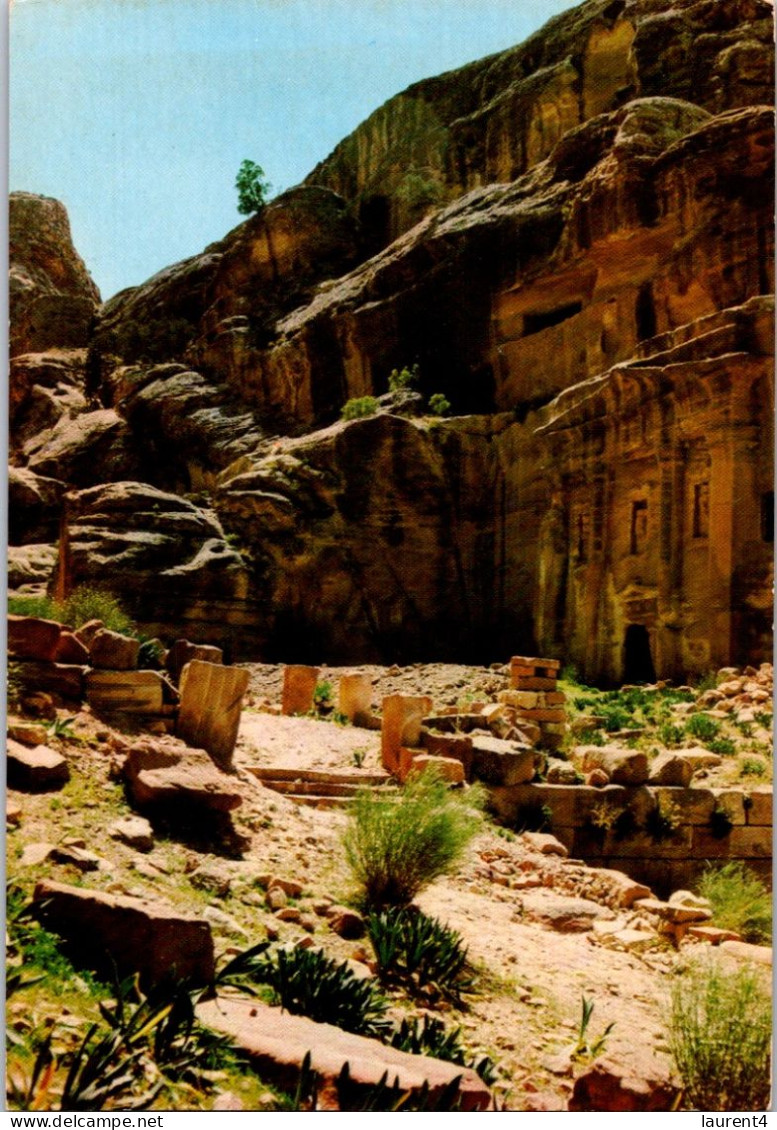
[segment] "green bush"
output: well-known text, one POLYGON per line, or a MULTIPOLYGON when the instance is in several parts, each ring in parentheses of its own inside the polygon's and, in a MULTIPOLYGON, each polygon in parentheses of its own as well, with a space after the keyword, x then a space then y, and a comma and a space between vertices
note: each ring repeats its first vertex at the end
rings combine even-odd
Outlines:
POLYGON ((401 370, 393 369, 389 375, 388 382, 388 387, 390 392, 396 392, 417 385, 420 380, 420 368, 418 364, 414 364, 410 370, 406 366, 401 370))
POLYGON ((475 790, 453 792, 435 770, 428 770, 421 774, 413 774, 399 795, 363 790, 354 799, 344 840, 346 858, 357 885, 361 902, 371 908, 408 904, 422 888, 441 875, 450 872, 462 857, 467 846, 482 825, 482 794, 475 790))
POLYGON ((771 897, 764 883, 741 862, 732 861, 722 865, 708 865, 703 874, 698 887, 699 894, 711 903, 714 925, 740 933, 745 941, 759 944, 771 942, 772 931, 771 897))
POLYGON ((243 159, 236 178, 235 187, 238 193, 238 210, 240 214, 245 215, 261 212, 264 208, 271 190, 271 186, 267 180, 261 166, 248 159, 243 159))
POLYGON ((711 718, 708 715, 701 713, 690 715, 686 723, 686 729, 687 733, 704 742, 710 741, 716 737, 720 729, 720 724, 718 720, 711 718))
POLYGON ((14 597, 9 597, 7 603, 7 610, 9 614, 47 619, 58 619, 56 602, 48 596, 30 596, 22 595, 14 597))
POLYGON ((746 777, 750 776, 759 778, 765 776, 767 771, 765 763, 754 758, 744 758, 740 766, 740 777, 746 777))
POLYGON ((378 400, 374 397, 370 396, 366 396, 359 398, 352 398, 346 402, 341 411, 341 419, 348 421, 371 416, 378 412, 379 406, 378 400))
POLYGON ((391 907, 370 915, 367 921, 367 930, 375 955, 380 979, 386 984, 401 986, 412 995, 434 1001, 441 997, 459 1004, 463 992, 472 988, 473 974, 461 937, 458 933, 413 907, 391 907))
POLYGON ((658 728, 658 738, 663 745, 670 747, 676 747, 681 743, 685 736, 685 731, 683 726, 673 722, 667 721, 661 724, 658 728))
POLYGON ((731 738, 716 738, 707 742, 707 748, 712 752, 722 756, 733 756, 736 752, 736 744, 731 738))
POLYGON ((8 611, 17 615, 36 616, 61 622, 77 629, 90 620, 97 619, 102 620, 107 629, 124 634, 134 634, 134 625, 116 597, 107 590, 87 585, 76 587, 64 601, 57 601, 49 597, 17 597, 8 601, 8 611))
POLYGON ((731 973, 713 961, 693 963, 674 985, 671 998, 670 1045, 684 1089, 683 1101, 686 1108, 701 1111, 755 1111, 767 1109, 770 1093, 771 1002, 768 987, 760 972, 747 965, 731 973))
POLYGON ((437 416, 445 416, 451 407, 451 403, 447 399, 442 393, 435 393, 430 396, 428 403, 429 412, 437 416))

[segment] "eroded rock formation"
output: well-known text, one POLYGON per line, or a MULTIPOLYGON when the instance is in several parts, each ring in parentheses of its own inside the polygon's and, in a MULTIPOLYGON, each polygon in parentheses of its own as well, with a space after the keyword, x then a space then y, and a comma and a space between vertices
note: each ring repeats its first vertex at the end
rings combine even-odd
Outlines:
POLYGON ((195 619, 197 638, 221 642, 226 622, 241 654, 300 660, 483 658, 520 651, 566 656, 592 680, 678 675, 767 658, 771 651, 772 425, 773 158, 771 8, 764 0, 587 0, 516 48, 411 88, 374 113, 307 180, 204 252, 106 303, 75 382, 65 380, 50 357, 19 363, 14 384, 16 496, 36 497, 34 520, 11 519, 21 541, 40 537, 68 488, 58 577, 62 587, 107 571, 155 632, 195 619), (385 394, 392 368, 419 364, 421 402, 442 391, 457 415, 435 420, 389 395, 369 420, 337 421, 348 398, 385 394), (134 478, 167 492, 195 492, 207 514, 194 542, 168 561, 181 518, 175 503, 159 503, 161 525, 141 486, 83 487, 134 478), (113 503, 142 493, 143 506, 113 503), (225 529, 243 554, 224 544, 225 529))

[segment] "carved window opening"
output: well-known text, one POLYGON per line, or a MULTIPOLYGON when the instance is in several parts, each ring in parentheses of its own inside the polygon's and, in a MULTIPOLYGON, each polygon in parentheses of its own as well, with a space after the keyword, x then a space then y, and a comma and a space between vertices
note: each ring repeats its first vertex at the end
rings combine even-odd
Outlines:
POLYGON ((582 308, 582 302, 573 302, 549 311, 529 313, 524 315, 523 336, 529 336, 545 329, 561 323, 581 312, 582 308))
POLYGON ((693 507, 692 534, 693 538, 707 538, 709 534, 709 483, 705 481, 695 484, 693 490, 693 507))
POLYGON ((770 491, 762 494, 761 499, 761 537, 764 542, 770 543, 774 543, 774 492, 770 491))
POLYGON ((630 553, 634 555, 642 553, 646 547, 647 537, 647 509, 648 505, 646 500, 637 500, 632 503, 630 537, 630 553))
POLYGON ((645 282, 640 286, 637 296, 635 310, 637 340, 641 341, 649 339, 655 336, 657 331, 655 306, 651 282, 645 282))

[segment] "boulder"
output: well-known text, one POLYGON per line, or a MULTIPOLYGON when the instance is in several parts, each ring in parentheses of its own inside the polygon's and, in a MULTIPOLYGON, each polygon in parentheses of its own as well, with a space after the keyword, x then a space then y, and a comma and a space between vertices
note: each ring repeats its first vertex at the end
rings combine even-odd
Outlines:
POLYGON ((430 755, 449 759, 453 758, 461 762, 463 767, 465 779, 469 780, 471 775, 473 741, 469 735, 456 733, 450 734, 424 729, 421 736, 421 740, 425 749, 430 755))
POLYGON ((327 916, 330 927, 333 932, 346 939, 359 939, 365 934, 365 923, 363 918, 356 910, 340 905, 334 905, 328 909, 327 916))
POLYGON ((599 1059, 576 1078, 568 1106, 568 1111, 644 1112, 673 1111, 681 1089, 673 1079, 666 1058, 651 1053, 647 1047, 640 1051, 635 1050, 626 1063, 609 1056, 599 1059))
POLYGON ((7 729, 7 736, 15 741, 27 746, 45 745, 48 737, 48 729, 39 723, 16 720, 8 720, 7 729))
POLYGON ((236 787, 235 779, 219 771, 205 752, 184 751, 149 744, 135 746, 128 752, 123 771, 132 800, 139 808, 174 807, 182 803, 223 813, 229 812, 240 806, 243 797, 236 787))
POLYGON ((9 614, 7 618, 8 650, 11 656, 16 659, 54 661, 63 626, 57 622, 45 619, 9 614))
POLYGON ((153 829, 149 821, 142 817, 134 815, 121 818, 113 823, 108 830, 111 837, 141 852, 147 852, 152 850, 154 845, 153 829))
POLYGON ((318 1023, 305 1017, 292 1015, 254 1000, 218 997, 199 1003, 195 1012, 200 1023, 230 1037, 249 1058, 262 1077, 283 1087, 296 1086, 305 1056, 310 1055, 310 1067, 317 1075, 322 1093, 331 1096, 344 1065, 348 1064, 351 1081, 357 1092, 375 1086, 386 1075, 389 1086, 416 1093, 427 1083, 432 1102, 454 1078, 460 1077, 462 1110, 486 1110, 491 1100, 490 1092, 474 1071, 440 1060, 399 1051, 375 1040, 345 1032, 331 1025, 318 1023))
POLYGON ((93 962, 101 971, 114 965, 122 976, 137 971, 147 985, 188 978, 201 985, 209 984, 214 974, 214 948, 209 925, 206 921, 183 914, 160 902, 107 894, 94 890, 47 881, 36 884, 33 902, 37 916, 42 923, 62 936, 77 949, 79 960, 93 962))
POLYGON ((47 543, 33 543, 22 545, 9 545, 7 553, 8 563, 7 579, 9 591, 18 589, 29 586, 45 588, 50 581, 57 559, 57 545, 47 543))
POLYGON ((611 783, 632 786, 643 785, 648 779, 648 757, 642 750, 634 750, 613 746, 585 746, 578 749, 578 753, 582 755, 584 773, 597 769, 602 769, 606 772, 611 783))
POLYGON ((63 630, 56 649, 55 658, 56 662, 64 664, 73 664, 83 666, 90 664, 90 654, 88 649, 76 636, 73 632, 63 630))
POLYGON ((493 737, 494 736, 472 735, 472 775, 488 784, 508 786, 522 784, 531 780, 535 773, 537 756, 532 748, 493 737))
POLYGON ((31 748, 9 738, 6 743, 7 755, 7 772, 9 786, 26 791, 47 791, 61 788, 69 779, 70 773, 67 761, 62 755, 42 744, 31 748))
POLYGON ((541 889, 522 891, 523 912, 526 917, 559 932, 566 933, 586 932, 592 929, 596 919, 612 917, 612 913, 606 908, 588 899, 567 897, 541 889))
POLYGON ((230 770, 241 717, 242 701, 248 686, 249 672, 246 668, 227 667, 195 659, 185 665, 180 678, 180 691, 181 697, 176 729, 179 736, 191 746, 205 749, 220 768, 230 770))
POLYGON ((113 671, 136 670, 140 643, 138 639, 131 637, 103 628, 97 631, 93 636, 90 647, 91 664, 95 669, 113 671))
POLYGON ((694 771, 694 767, 689 759, 681 754, 670 751, 665 751, 657 755, 650 764, 648 779, 649 784, 687 788, 690 784, 694 771))
POLYGON ((221 648, 206 644, 196 644, 184 639, 180 639, 175 641, 168 651, 165 661, 165 666, 173 682, 178 685, 181 673, 186 664, 195 659, 204 661, 213 664, 221 664, 223 660, 223 653, 221 648))
MULTIPOLYGON (((67 486, 58 479, 52 479, 36 474, 27 467, 10 466, 8 472, 8 538, 12 546, 21 548, 21 543, 32 541, 40 543, 54 541, 58 536, 62 497, 67 486)), ((35 579, 48 582, 53 566, 44 565, 40 562, 34 571, 39 574, 35 579), (41 575, 45 566, 46 576, 41 575)), ((15 554, 9 578, 9 587, 16 587, 21 584, 15 554)), ((53 554, 56 560, 56 547, 53 554)))

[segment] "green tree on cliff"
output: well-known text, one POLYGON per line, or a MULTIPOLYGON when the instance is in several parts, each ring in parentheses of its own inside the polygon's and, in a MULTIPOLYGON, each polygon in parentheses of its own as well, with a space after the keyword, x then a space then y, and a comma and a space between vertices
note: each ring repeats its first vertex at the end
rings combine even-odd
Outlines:
POLYGON ((271 186, 265 177, 264 170, 251 160, 245 159, 241 164, 236 180, 235 185, 238 192, 238 210, 241 215, 248 215, 261 212, 266 205, 271 186))

